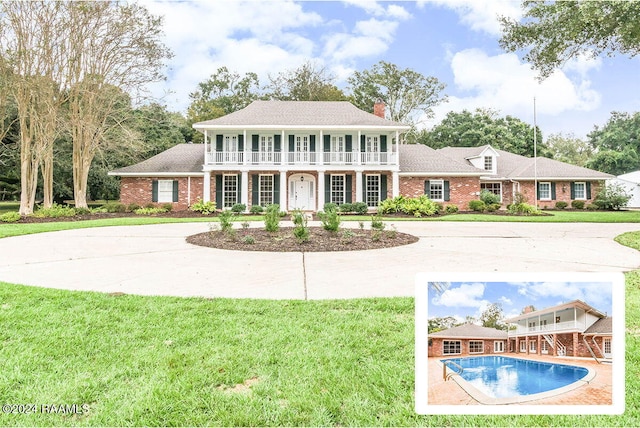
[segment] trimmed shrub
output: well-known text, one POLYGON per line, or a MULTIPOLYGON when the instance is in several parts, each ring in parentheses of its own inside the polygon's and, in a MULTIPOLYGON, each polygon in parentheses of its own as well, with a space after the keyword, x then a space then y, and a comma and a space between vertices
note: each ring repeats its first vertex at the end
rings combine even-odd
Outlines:
POLYGON ((353 204, 353 211, 357 214, 363 215, 367 214, 368 210, 368 205, 364 202, 357 202, 353 204))
POLYGON ((586 209, 589 210, 597 210, 600 208, 597 205, 593 204, 588 204, 587 206, 586 204, 586 209))
POLYGON ((394 198, 389 198, 381 202, 380 203, 378 209, 378 213, 387 214, 401 212, 404 205, 406 199, 408 199, 401 195, 394 198))
POLYGON ((7 212, 0 215, 0 222, 5 222, 7 223, 12 222, 16 222, 21 219, 21 215, 17 212, 7 212))
POLYGON ((483 201, 479 200, 470 200, 468 204, 470 210, 477 212, 484 212, 486 208, 486 204, 483 201))
POLYGON ((215 212, 216 208, 215 202, 211 201, 205 202, 199 197, 196 202, 189 207, 190 211, 198 212, 204 215, 208 215, 215 212))
POLYGON ((279 225, 281 218, 280 208, 278 204, 271 204, 266 207, 264 217, 265 230, 268 232, 277 232, 279 229, 279 225))
POLYGON ((407 198, 401 195, 400 196, 382 201, 379 205, 378 212, 382 214, 387 214, 401 212, 418 217, 420 217, 424 215, 429 216, 436 214, 441 210, 440 206, 425 195, 414 198, 407 198))
POLYGON ((140 215, 152 215, 164 213, 168 212, 163 208, 159 207, 146 207, 144 208, 140 208, 134 211, 135 214, 140 215))
POLYGON ((252 205, 250 209, 250 213, 255 214, 259 214, 263 213, 264 209, 261 205, 252 205))
POLYGON ((557 203, 556 201, 555 207, 556 209, 560 209, 561 210, 567 208, 568 204, 567 202, 563 201, 558 201, 557 203))
POLYGON ((344 203, 340 205, 339 204, 338 208, 341 213, 348 213, 354 211, 353 206, 353 204, 349 203, 344 203))
POLYGON ((51 207, 47 208, 40 206, 37 210, 33 215, 34 217, 43 218, 49 218, 70 217, 75 216, 76 212, 75 208, 65 205, 61 205, 54 202, 51 207))
POLYGON ((454 214, 458 212, 459 210, 457 205, 453 205, 447 205, 445 208, 445 213, 448 214, 454 214))
POLYGON ((326 212, 333 210, 333 211, 337 211, 338 209, 338 205, 334 203, 325 203, 323 207, 323 211, 326 212))
POLYGON ((484 189, 480 192, 479 199, 482 201, 488 206, 494 204, 500 204, 500 196, 493 193, 485 189, 484 189))
POLYGON ((585 208, 585 201, 579 200, 573 200, 571 203, 572 208, 576 209, 580 209, 580 210, 585 208))
MULTIPOLYGON (((106 209, 108 213, 122 213, 127 211, 127 206, 119 202, 107 202, 106 204, 102 205, 102 208, 106 209)), ((128 211, 134 211, 140 208, 140 206, 136 204, 131 204, 130 207, 134 207, 128 211)))
POLYGON ((246 205, 241 203, 237 203, 233 205, 230 210, 235 213, 238 214, 243 213, 246 209, 246 205))
POLYGON ((535 208, 535 206, 522 202, 520 203, 515 203, 511 205, 508 211, 510 214, 523 215, 540 215, 541 211, 535 208))
POLYGON ((601 189, 592 202, 600 209, 605 210, 618 210, 623 207, 625 207, 631 198, 631 195, 619 184, 608 184, 601 189))

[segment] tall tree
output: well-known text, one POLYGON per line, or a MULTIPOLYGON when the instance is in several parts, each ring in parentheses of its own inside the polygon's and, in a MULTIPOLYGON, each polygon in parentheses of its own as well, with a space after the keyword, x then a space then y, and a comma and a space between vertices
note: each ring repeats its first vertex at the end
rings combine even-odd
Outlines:
POLYGON ((594 153, 587 163, 587 167, 616 175, 638 170, 640 163, 640 112, 633 113, 613 112, 609 120, 602 128, 597 127, 588 135, 589 145, 593 148, 594 153))
POLYGON ((632 1, 556 1, 552 2, 532 1, 523 1, 524 16, 521 22, 506 17, 501 18, 503 33, 500 44, 505 50, 514 52, 520 50, 528 51, 524 57, 543 77, 547 77, 556 69, 571 59, 585 54, 594 57, 603 53, 610 55, 620 53, 633 57, 640 53, 640 33, 637 26, 640 21, 640 2, 632 1))
POLYGON ((502 330, 506 330, 507 326, 501 321, 504 319, 504 314, 500 303, 492 303, 484 310, 480 316, 480 320, 482 324, 482 326, 502 330))
MULTIPOLYGON (((534 131, 532 126, 512 116, 500 117, 496 111, 484 109, 477 109, 473 112, 466 110, 459 112, 449 112, 441 122, 430 130, 421 131, 418 135, 417 142, 424 144, 436 149, 444 147, 475 147, 488 144, 495 148, 526 156, 534 156, 534 131)), ((542 141, 542 136, 538 128, 537 132, 538 148, 537 152, 539 156, 548 155, 548 151, 542 141)))
MULTIPOLYGON (((256 73, 248 73, 243 76, 236 72, 229 71, 228 67, 221 67, 206 80, 198 84, 197 90, 189 94, 191 102, 187 110, 187 120, 190 126, 194 123, 219 117, 244 108, 259 97, 260 83, 256 73)), ((201 142, 203 137, 201 133, 194 133, 194 142, 201 142)))
POLYGON ((389 120, 413 124, 417 123, 423 114, 431 118, 433 114, 432 108, 445 101, 446 97, 441 94, 445 87, 436 77, 427 77, 411 69, 400 69, 395 65, 381 60, 369 70, 354 73, 348 80, 351 87, 354 104, 359 108, 369 112, 373 112, 373 106, 379 99, 386 104, 386 115, 389 120))
POLYGON ((273 77, 269 75, 270 83, 267 89, 269 93, 268 96, 273 99, 280 100, 307 101, 344 101, 349 99, 344 92, 335 86, 335 77, 328 72, 327 69, 310 61, 309 60, 296 69, 293 69, 282 72, 273 77))
POLYGON ((593 148, 586 141, 579 138, 572 134, 564 135, 560 133, 550 135, 546 140, 546 143, 553 159, 575 165, 584 167, 592 156, 593 154, 593 148))
POLYGON ((87 207, 87 184, 90 167, 97 152, 110 142, 109 138, 127 131, 121 124, 123 120, 121 113, 129 108, 122 92, 140 96, 146 84, 162 79, 161 70, 166 59, 170 58, 171 54, 161 41, 161 18, 153 16, 143 7, 137 4, 106 2, 68 2, 68 30, 67 46, 68 56, 69 122, 73 144, 73 164, 74 198, 77 207, 87 207))

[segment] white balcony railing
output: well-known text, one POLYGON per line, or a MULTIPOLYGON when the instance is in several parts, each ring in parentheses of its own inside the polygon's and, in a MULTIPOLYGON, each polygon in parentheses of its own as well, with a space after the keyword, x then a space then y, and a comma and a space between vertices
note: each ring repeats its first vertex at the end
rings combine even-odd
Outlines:
MULTIPOLYGON (((394 165, 397 161, 397 154, 394 152, 324 152, 320 153, 314 152, 290 152, 286 153, 276 152, 248 152, 246 158, 248 164, 255 165, 281 165, 284 159, 288 165, 316 165, 321 162, 326 165, 353 165, 357 164, 366 165, 394 165)), ((235 151, 229 152, 223 151, 221 152, 208 152, 206 159, 207 164, 226 165, 239 165, 245 163, 245 152, 235 151)))
POLYGON ((530 327, 526 326, 521 326, 519 324, 514 332, 513 330, 509 333, 515 333, 515 335, 521 335, 533 333, 543 333, 574 330, 579 329, 583 326, 579 324, 574 320, 567 321, 558 323, 552 323, 544 325, 538 325, 530 327))

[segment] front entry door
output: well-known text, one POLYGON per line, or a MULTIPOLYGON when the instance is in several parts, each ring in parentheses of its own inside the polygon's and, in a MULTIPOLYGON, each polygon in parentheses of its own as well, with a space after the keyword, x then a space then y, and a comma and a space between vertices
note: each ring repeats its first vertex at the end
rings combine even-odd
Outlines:
POLYGON ((312 176, 302 175, 292 176, 289 183, 290 195, 289 205, 290 209, 311 210, 315 210, 314 186, 315 182, 312 176))

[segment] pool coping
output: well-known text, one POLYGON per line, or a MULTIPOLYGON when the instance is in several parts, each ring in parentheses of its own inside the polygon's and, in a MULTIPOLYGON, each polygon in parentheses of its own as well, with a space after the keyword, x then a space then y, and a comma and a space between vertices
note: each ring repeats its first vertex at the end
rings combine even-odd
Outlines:
MULTIPOLYGON (((596 372, 591 368, 573 364, 553 363, 557 364, 573 366, 586 369, 589 372, 581 379, 568 385, 548 391, 529 395, 513 397, 496 398, 486 395, 456 373, 452 373, 449 378, 453 380, 472 398, 481 404, 490 405, 499 405, 516 404, 548 398, 566 393, 588 384, 595 378, 596 372)), ((536 361, 531 359, 511 357, 505 357, 529 361, 536 361)), ((441 369, 444 365, 440 359, 436 359, 441 369)))

